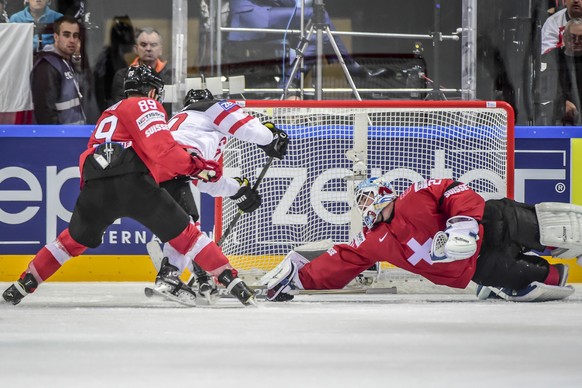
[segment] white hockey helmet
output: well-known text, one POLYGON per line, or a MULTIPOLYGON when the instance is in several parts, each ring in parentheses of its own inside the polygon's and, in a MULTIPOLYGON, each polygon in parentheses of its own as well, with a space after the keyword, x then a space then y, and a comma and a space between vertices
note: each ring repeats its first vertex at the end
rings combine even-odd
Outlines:
POLYGON ((381 211, 392 202, 396 199, 397 195, 392 186, 384 177, 371 177, 358 184, 355 190, 355 204, 362 216, 363 224, 370 229, 375 223, 381 211))

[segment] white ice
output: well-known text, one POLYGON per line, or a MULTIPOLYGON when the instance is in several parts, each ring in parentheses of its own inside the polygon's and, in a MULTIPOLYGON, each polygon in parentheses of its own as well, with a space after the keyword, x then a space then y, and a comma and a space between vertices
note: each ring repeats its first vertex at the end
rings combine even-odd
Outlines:
MULTIPOLYGON (((525 387, 582 387, 582 286, 566 301, 525 304, 496 301, 479 301, 471 294, 437 295, 302 295, 287 303, 259 302, 258 308, 242 308, 234 299, 222 299, 219 308, 190 308, 159 300, 147 299, 143 293, 144 283, 55 283, 47 282, 16 306, 0 303, 0 387, 68 388, 115 387, 389 387, 482 387, 486 388, 525 387)), ((9 283, 0 283, 0 290, 4 290, 9 283)))

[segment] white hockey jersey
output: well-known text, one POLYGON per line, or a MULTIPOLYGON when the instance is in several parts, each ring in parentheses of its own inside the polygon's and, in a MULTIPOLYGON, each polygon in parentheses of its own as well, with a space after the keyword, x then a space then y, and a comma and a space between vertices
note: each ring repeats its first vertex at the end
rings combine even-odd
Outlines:
POLYGON ((541 50, 542 55, 552 50, 563 46, 563 33, 565 26, 569 20, 569 17, 567 13, 567 7, 550 16, 542 26, 541 37, 542 35, 541 50))
MULTIPOLYGON (((234 102, 225 100, 217 101, 203 100, 190 105, 175 115, 169 120, 168 125, 175 140, 185 148, 191 149, 206 159, 218 161, 222 154, 228 139, 232 136, 238 139, 261 145, 266 145, 272 142, 274 134, 257 119, 243 111, 241 107, 234 102)), ((232 178, 223 176, 219 181, 213 183, 199 181, 195 183, 198 189, 213 196, 229 197, 235 195, 240 187, 237 181, 232 178)))

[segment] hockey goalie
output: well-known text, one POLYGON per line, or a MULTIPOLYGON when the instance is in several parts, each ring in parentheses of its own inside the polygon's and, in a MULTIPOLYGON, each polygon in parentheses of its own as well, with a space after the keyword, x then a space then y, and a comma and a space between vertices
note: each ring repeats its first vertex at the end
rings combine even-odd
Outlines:
POLYGON ((578 257, 578 263, 582 265, 582 207, 569 204, 547 203, 531 206, 507 198, 486 201, 466 184, 449 179, 433 179, 417 182, 398 196, 390 184, 384 177, 366 179, 355 188, 355 203, 362 216, 364 227, 349 244, 338 244, 310 261, 293 251, 273 270, 261 279, 268 289, 268 301, 290 301, 299 289, 341 289, 362 272, 378 261, 384 261, 426 278, 436 284, 457 288, 466 288, 471 280, 478 284, 477 296, 482 299, 493 297, 513 301, 543 301, 564 299, 574 292, 573 286, 567 286, 568 268, 565 264, 551 264, 539 254, 549 248, 553 257, 562 258, 578 257))

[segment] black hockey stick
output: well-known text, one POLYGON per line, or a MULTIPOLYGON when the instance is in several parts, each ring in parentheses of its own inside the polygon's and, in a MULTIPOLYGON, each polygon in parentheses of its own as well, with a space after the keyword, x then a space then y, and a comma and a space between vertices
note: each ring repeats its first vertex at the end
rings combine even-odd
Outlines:
MULTIPOLYGON (((220 239, 216 244, 220 247, 228 237, 232 231, 235 225, 244 212, 239 210, 230 223, 220 239)), ((266 173, 273 161, 274 156, 269 157, 262 170, 260 174, 252 188, 253 191, 256 191, 259 185, 263 179, 266 173)))

